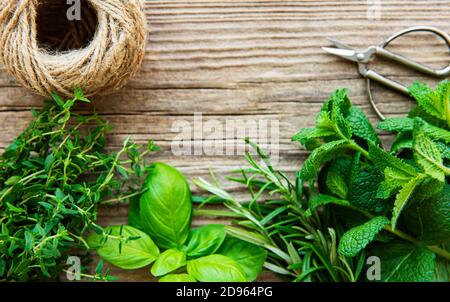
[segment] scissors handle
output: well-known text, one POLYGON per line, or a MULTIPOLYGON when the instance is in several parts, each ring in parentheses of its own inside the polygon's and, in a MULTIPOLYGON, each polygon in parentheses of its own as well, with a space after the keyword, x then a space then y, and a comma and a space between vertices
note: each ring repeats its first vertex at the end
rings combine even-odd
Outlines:
POLYGON ((442 69, 436 70, 425 65, 409 59, 401 55, 397 54, 378 46, 376 49, 376 54, 388 59, 399 63, 416 70, 425 74, 441 78, 446 77, 450 75, 450 65, 442 69))
POLYGON ((391 79, 387 78, 372 70, 366 70, 365 73, 365 77, 371 80, 373 80, 382 84, 399 92, 409 95, 409 92, 407 87, 391 79))
MULTIPOLYGON (((388 38, 382 43, 380 45, 369 50, 375 54, 416 70, 425 74, 440 78, 447 77, 450 75, 450 64, 445 68, 437 70, 418 62, 414 61, 403 56, 392 52, 386 49, 386 48, 391 42, 400 37, 413 32, 430 32, 443 39, 450 50, 450 36, 445 32, 433 27, 425 26, 414 27, 408 28, 395 34, 388 38)), ((367 68, 367 65, 360 64, 360 71, 369 81, 372 80, 376 81, 388 87, 405 94, 409 96, 408 88, 405 86, 395 81, 385 77, 374 71, 367 68)))

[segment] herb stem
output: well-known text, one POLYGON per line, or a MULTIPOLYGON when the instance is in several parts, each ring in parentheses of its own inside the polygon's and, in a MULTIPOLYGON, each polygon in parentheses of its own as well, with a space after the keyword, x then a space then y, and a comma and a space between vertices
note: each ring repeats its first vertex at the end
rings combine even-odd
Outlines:
POLYGON ((368 151, 367 151, 356 143, 354 140, 349 139, 348 141, 349 141, 351 147, 355 150, 360 152, 364 157, 369 158, 369 154, 368 151))
POLYGON ((124 200, 137 196, 145 192, 147 190, 140 190, 127 195, 123 195, 118 197, 119 198, 114 198, 102 201, 99 203, 102 205, 108 204, 108 205, 112 204, 119 203, 124 200))

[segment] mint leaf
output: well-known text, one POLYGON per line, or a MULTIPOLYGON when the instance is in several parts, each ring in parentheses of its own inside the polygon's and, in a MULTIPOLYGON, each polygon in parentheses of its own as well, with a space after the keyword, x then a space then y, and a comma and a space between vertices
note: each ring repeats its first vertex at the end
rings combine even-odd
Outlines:
POLYGON ((383 216, 378 216, 365 223, 362 225, 353 228, 346 232, 342 237, 339 243, 338 250, 339 254, 350 257, 354 257, 371 242, 373 241, 376 236, 385 226, 389 224, 389 220, 383 216))
POLYGON ((369 120, 363 111, 359 108, 354 106, 349 109, 349 113, 346 117, 348 123, 349 123, 351 131, 354 136, 370 141, 376 144, 381 143, 376 133, 369 120))
POLYGON ((412 131, 414 126, 414 119, 406 117, 397 117, 395 118, 389 118, 385 120, 379 122, 377 126, 378 129, 393 132, 412 131))
POLYGON ((417 190, 417 192, 424 192, 423 196, 416 198, 417 194, 416 192, 414 202, 406 209, 403 215, 402 223, 407 229, 409 233, 419 239, 420 241, 430 245, 438 245, 446 242, 450 243, 450 187, 449 183, 442 187, 436 193, 432 193, 438 185, 432 182, 424 187, 423 183, 417 190))
POLYGON ((358 170, 355 174, 349 188, 348 197, 349 202, 355 207, 378 214, 384 213, 390 209, 392 205, 392 201, 385 200, 378 197, 377 195, 380 185, 384 179, 383 173, 375 167, 369 167, 369 168, 358 170))
POLYGON ((435 254, 425 247, 403 242, 391 242, 390 244, 381 246, 381 248, 374 250, 374 254, 380 257, 381 267, 381 279, 385 282, 425 282, 432 281, 436 264, 435 254))
POLYGON ((412 132, 408 131, 409 132, 402 132, 398 134, 397 135, 391 147, 391 153, 395 153, 402 149, 412 149, 413 145, 413 143, 412 132))
POLYGON ((420 107, 424 110, 429 114, 441 120, 446 121, 448 126, 450 127, 450 82, 447 80, 441 82, 438 86, 436 90, 430 89, 427 85, 422 83, 416 82, 411 86, 409 88, 409 92, 412 97, 416 100, 420 107))
POLYGON ((333 131, 328 129, 316 128, 302 128, 304 129, 300 130, 297 134, 293 136, 291 140, 300 142, 301 144, 306 146, 308 143, 315 139, 334 135, 336 133, 333 131))
POLYGON ((342 206, 351 206, 351 205, 347 200, 339 199, 335 197, 323 194, 313 194, 309 202, 309 209, 304 214, 308 217, 312 215, 312 214, 318 207, 323 206, 329 204, 334 204, 342 206))
POLYGON ((384 171, 385 180, 381 183, 377 193, 378 198, 386 199, 396 192, 396 190, 407 184, 413 177, 410 174, 398 169, 387 167, 384 171))
POLYGON ((391 223, 393 228, 395 229, 397 222, 398 219, 402 211, 405 207, 412 196, 414 191, 419 184, 420 184, 423 179, 424 175, 418 175, 412 179, 406 184, 403 187, 396 196, 396 198, 393 209, 391 223))
POLYGON ((352 137, 352 131, 349 123, 344 117, 343 113, 342 113, 340 108, 333 108, 332 113, 332 118, 335 123, 335 125, 336 133, 340 136, 349 139, 352 137))
POLYGON ((402 173, 411 175, 413 177, 417 175, 417 171, 411 166, 405 163, 400 159, 388 153, 379 147, 369 141, 369 157, 374 164, 382 171, 383 171, 388 167, 395 169, 402 173))
POLYGON ((300 172, 300 178, 305 181, 311 180, 316 177, 321 166, 325 163, 335 158, 336 156, 341 155, 344 150, 348 148, 348 144, 347 140, 337 140, 321 145, 319 148, 315 149, 304 163, 302 168, 300 172))
POLYGON ((440 150, 437 145, 420 130, 416 130, 414 137, 414 143, 413 147, 414 151, 414 157, 416 161, 424 170, 426 174, 442 182, 446 181, 445 180, 445 175, 450 173, 450 169, 449 169, 443 165, 443 161, 440 150))
POLYGON ((339 174, 332 172, 328 172, 326 178, 326 184, 328 188, 332 193, 341 198, 344 199, 346 198, 348 190, 348 187, 344 178, 341 174, 339 174))
POLYGON ((450 132, 442 128, 433 125, 427 122, 420 117, 410 118, 390 118, 380 122, 377 127, 378 129, 393 132, 398 132, 402 133, 412 131, 414 127, 415 122, 420 122, 422 129, 426 135, 433 139, 441 140, 447 143, 450 142, 450 132))

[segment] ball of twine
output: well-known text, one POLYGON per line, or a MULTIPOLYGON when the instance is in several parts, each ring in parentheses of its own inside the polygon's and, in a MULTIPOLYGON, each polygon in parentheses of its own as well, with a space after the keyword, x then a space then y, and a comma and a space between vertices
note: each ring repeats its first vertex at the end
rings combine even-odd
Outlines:
POLYGON ((93 27, 91 17, 85 16, 88 20, 81 20, 84 29, 77 28, 78 34, 69 32, 64 39, 56 41, 51 49, 42 46, 38 39, 39 34, 37 21, 38 17, 39 5, 49 5, 48 10, 51 10, 51 0, 9 0, 0 2, 0 58, 8 72, 15 77, 17 81, 41 95, 47 96, 53 91, 65 96, 71 96, 75 85, 79 85, 84 91, 87 96, 107 94, 122 88, 137 71, 144 57, 146 33, 146 22, 142 7, 142 3, 138 0, 87 0, 82 3, 83 7, 88 3, 96 16, 93 27), (59 49, 69 48, 76 37, 86 35, 92 27, 94 32, 91 40, 81 48, 66 50, 59 49))

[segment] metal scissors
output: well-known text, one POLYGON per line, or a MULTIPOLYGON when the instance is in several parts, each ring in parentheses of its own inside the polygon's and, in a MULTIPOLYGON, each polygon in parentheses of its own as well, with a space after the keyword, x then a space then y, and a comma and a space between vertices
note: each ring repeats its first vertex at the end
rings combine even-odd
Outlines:
POLYGON ((360 74, 366 79, 369 98, 371 104, 377 115, 383 120, 386 119, 377 107, 373 99, 370 86, 371 80, 376 81, 403 94, 409 95, 407 87, 402 84, 381 75, 373 70, 369 69, 368 64, 377 55, 406 66, 425 74, 440 78, 448 77, 450 74, 450 64, 445 68, 436 70, 425 65, 389 51, 385 49, 391 42, 400 37, 413 32, 429 32, 443 39, 450 51, 450 36, 443 31, 434 27, 424 26, 418 26, 405 29, 391 36, 385 40, 378 46, 371 46, 362 51, 357 50, 345 44, 335 40, 329 39, 337 48, 322 47, 322 49, 327 52, 357 63, 360 74))

